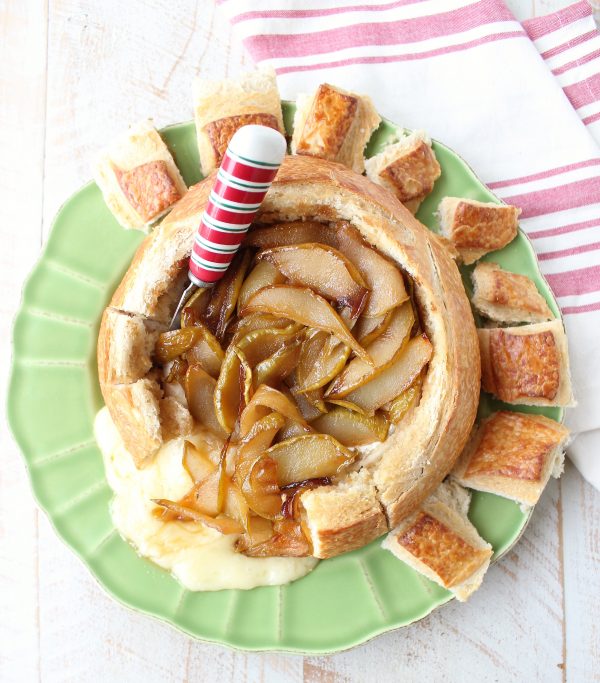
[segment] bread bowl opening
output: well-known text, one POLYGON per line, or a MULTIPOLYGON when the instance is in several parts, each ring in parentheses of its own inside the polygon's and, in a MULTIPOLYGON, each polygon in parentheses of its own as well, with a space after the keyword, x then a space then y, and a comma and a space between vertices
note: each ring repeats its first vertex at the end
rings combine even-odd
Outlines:
POLYGON ((301 500, 308 491, 342 485, 354 473, 377 460, 379 448, 417 406, 433 349, 423 325, 413 279, 394 262, 367 242, 349 220, 331 220, 331 211, 304 220, 283 220, 272 212, 261 216, 260 222, 253 226, 224 278, 212 289, 198 290, 183 310, 180 328, 159 334, 152 358, 164 395, 178 400, 192 415, 195 430, 210 433, 209 447, 186 442, 183 462, 195 485, 181 501, 158 500, 155 514, 163 520, 203 521, 226 533, 240 533, 237 550, 251 556, 306 555, 314 552, 301 500))

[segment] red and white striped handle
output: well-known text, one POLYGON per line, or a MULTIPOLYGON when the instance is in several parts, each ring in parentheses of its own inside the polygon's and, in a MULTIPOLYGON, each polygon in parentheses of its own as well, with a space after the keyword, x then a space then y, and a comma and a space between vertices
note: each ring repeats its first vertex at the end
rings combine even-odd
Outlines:
POLYGON ((268 126, 248 125, 239 129, 230 140, 195 238, 189 265, 189 279, 200 287, 214 283, 222 277, 238 249, 263 200, 283 160, 286 150, 286 141, 282 134, 268 126))

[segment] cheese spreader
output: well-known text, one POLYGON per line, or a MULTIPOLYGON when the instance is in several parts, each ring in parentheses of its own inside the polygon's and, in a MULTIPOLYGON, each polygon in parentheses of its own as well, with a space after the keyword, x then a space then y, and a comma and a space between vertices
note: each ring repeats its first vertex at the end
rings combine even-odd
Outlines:
POLYGON ((190 282, 181 297, 170 324, 170 331, 179 327, 181 313, 192 294, 199 288, 211 287, 223 277, 256 215, 266 194, 278 171, 286 151, 285 137, 275 129, 259 125, 247 125, 242 127, 232 136, 222 161, 196 234, 190 258, 188 274, 190 282))

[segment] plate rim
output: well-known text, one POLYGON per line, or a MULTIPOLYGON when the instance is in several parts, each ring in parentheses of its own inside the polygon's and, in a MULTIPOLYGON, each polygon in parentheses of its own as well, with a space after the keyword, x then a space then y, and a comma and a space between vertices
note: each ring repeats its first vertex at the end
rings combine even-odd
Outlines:
MULTIPOLYGON (((359 636, 345 646, 318 648, 265 647, 234 644, 222 638, 211 638, 197 635, 175 621, 169 616, 135 604, 131 600, 116 593, 98 576, 83 552, 73 546, 59 530, 49 509, 41 502, 32 473, 32 463, 24 445, 17 434, 15 404, 11 399, 17 366, 15 331, 18 320, 25 312, 25 290, 45 259, 48 246, 57 222, 66 208, 84 191, 96 183, 91 179, 77 187, 60 205, 52 219, 47 237, 22 285, 18 305, 11 323, 11 344, 10 367, 6 392, 6 414, 10 433, 19 450, 21 461, 25 468, 35 505, 45 516, 57 537, 79 560, 97 585, 110 597, 130 611, 157 619, 198 642, 223 646, 241 652, 274 652, 309 656, 331 654, 348 651, 372 640, 385 633, 397 631, 423 620, 432 613, 456 598, 452 594, 444 595, 440 601, 428 607, 421 615, 405 623, 390 626, 385 625, 370 631, 368 635, 359 636)), ((564 325, 563 315, 550 286, 541 269, 537 255, 529 236, 519 227, 520 232, 534 261, 538 276, 550 293, 558 313, 558 317, 564 325)), ((500 204, 507 204, 491 191, 478 177, 470 165, 450 147, 432 137, 433 142, 459 160, 468 172, 473 182, 482 187, 500 204)), ((530 523, 535 506, 528 508, 526 517, 516 537, 502 552, 494 555, 492 563, 496 562, 506 555, 519 541, 530 523)), ((169 124, 159 129, 160 134, 195 124, 192 119, 169 124)), ((383 122, 399 131, 406 130, 383 116, 383 122)), ((559 422, 564 422, 565 410, 561 407, 559 422)), ((294 106, 295 102, 282 99, 282 104, 294 106)), ((113 531, 123 538, 114 526, 113 531)))

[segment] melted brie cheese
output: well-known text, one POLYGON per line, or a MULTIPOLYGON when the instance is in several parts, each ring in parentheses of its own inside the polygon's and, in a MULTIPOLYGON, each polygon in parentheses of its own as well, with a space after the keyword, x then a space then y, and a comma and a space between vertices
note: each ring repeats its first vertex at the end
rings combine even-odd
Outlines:
POLYGON ((124 447, 107 409, 103 408, 96 417, 94 429, 97 442, 103 455, 107 479, 114 493, 111 509, 113 522, 121 534, 135 546, 139 553, 171 572, 187 589, 195 591, 211 591, 225 589, 250 589, 258 586, 283 584, 298 579, 312 570, 318 561, 314 558, 289 558, 285 557, 249 558, 234 551, 235 535, 224 535, 200 524, 175 521, 163 522, 151 513, 156 506, 151 499, 162 498, 178 500, 192 487, 192 481, 182 465, 183 439, 168 441, 159 451, 152 463, 140 470, 136 468, 131 457, 124 447))

